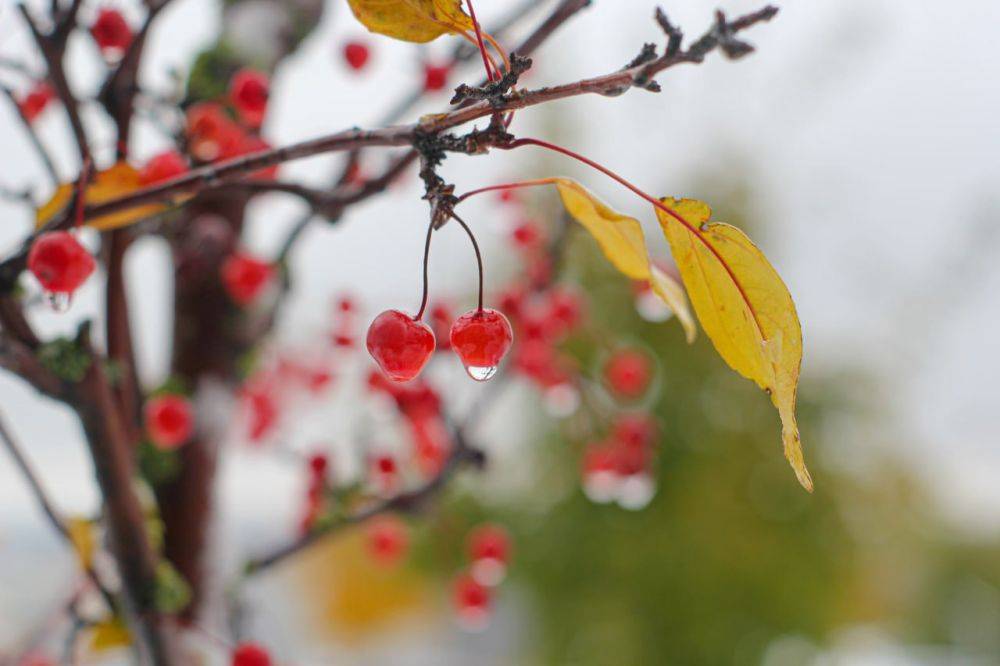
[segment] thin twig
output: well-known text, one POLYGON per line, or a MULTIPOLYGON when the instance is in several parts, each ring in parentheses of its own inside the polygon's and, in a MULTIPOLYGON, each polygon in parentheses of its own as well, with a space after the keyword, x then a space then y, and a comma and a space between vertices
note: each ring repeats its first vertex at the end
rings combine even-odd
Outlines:
POLYGON ((0 89, 13 106, 31 143, 39 157, 54 186, 59 186, 59 176, 52 159, 31 122, 22 109, 13 91, 5 85, 0 84, 0 89))

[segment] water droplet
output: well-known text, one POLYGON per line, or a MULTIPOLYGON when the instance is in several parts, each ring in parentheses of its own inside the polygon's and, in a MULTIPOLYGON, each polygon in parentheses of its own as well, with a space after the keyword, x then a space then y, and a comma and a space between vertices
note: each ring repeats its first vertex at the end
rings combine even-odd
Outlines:
POLYGON ((636 309, 639 314, 644 320, 655 323, 659 323, 669 320, 673 315, 672 310, 651 290, 645 290, 636 296, 635 303, 636 309))
POLYGON ((590 501, 599 504, 605 504, 611 502, 618 494, 621 483, 620 477, 616 474, 608 471, 598 471, 585 474, 582 485, 584 493, 590 501))
POLYGON ((497 373, 497 366, 467 366, 466 371, 471 378, 477 381, 482 382, 489 380, 497 373))
POLYGON ((69 310, 72 304, 72 294, 67 292, 49 292, 47 296, 50 307, 57 313, 64 313, 69 310))
POLYGON ((549 387, 545 392, 543 397, 545 410, 548 414, 554 418, 566 418, 575 413, 580 403, 580 396, 575 386, 569 383, 562 383, 549 387))
POLYGON ((645 508, 651 501, 656 493, 656 483, 648 473, 632 474, 624 479, 618 491, 618 504, 624 509, 636 511, 645 508))
POLYGON ((473 563, 470 571, 473 578, 482 585, 489 587, 494 587, 504 580, 506 573, 506 566, 502 561, 492 558, 480 558, 473 563))

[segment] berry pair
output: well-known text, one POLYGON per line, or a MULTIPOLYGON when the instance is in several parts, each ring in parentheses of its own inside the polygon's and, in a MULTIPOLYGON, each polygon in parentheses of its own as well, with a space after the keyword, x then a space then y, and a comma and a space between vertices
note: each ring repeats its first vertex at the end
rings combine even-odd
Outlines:
MULTIPOLYGON (((389 310, 382 313, 372 322, 367 334, 367 349, 385 374, 394 381, 402 382, 411 380, 419 374, 437 347, 434 334, 430 326, 418 318, 413 318, 398 310, 389 310)), ((477 381, 486 381, 494 375, 499 364, 510 348, 513 336, 510 324, 506 317, 496 310, 479 308, 468 312, 460 317, 452 324, 449 337, 451 347, 458 355, 470 376, 477 381)))

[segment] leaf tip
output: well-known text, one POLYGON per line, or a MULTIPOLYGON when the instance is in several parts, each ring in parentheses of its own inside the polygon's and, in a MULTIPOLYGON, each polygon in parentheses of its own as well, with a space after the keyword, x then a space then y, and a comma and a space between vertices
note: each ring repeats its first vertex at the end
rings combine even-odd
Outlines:
POLYGON ((792 467, 799 482, 807 492, 813 493, 814 488, 813 481, 804 460, 800 437, 796 426, 792 426, 788 428, 783 428, 782 435, 785 456, 792 467))

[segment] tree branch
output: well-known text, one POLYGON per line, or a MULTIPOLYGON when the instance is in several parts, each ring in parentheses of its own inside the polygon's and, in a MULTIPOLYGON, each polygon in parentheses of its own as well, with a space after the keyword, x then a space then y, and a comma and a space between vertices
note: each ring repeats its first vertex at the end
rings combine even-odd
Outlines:
POLYGON ((58 186, 60 183, 58 173, 55 167, 52 159, 33 126, 31 122, 25 114, 11 89, 5 85, 0 85, 0 89, 13 106, 31 143, 39 157, 54 186, 58 186))

